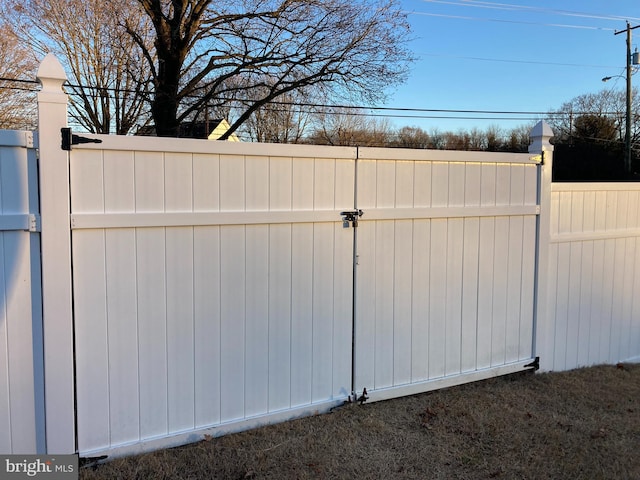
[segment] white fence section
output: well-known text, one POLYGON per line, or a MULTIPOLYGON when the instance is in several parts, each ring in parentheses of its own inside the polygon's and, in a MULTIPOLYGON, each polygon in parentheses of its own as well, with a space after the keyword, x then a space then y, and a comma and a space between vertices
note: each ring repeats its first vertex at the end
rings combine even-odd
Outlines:
POLYGON ((544 355, 548 369, 563 370, 603 363, 612 363, 633 358, 640 359, 640 185, 631 183, 605 184, 591 183, 552 184, 548 284, 549 304, 547 330, 544 335, 544 355))
POLYGON ((364 211, 357 231, 356 356, 356 383, 358 391, 366 387, 374 399, 388 398, 522 369, 523 365, 532 361, 535 282, 535 249, 537 234, 539 155, 474 152, 374 149, 360 149, 357 176, 357 208, 364 211))
POLYGON ((37 163, 33 132, 0 131, 0 453, 44 453, 44 412, 41 293, 40 284, 40 253, 37 163))
POLYGON ((70 177, 78 443, 80 454, 93 455, 173 435, 176 442, 201 429, 237 428, 269 420, 272 416, 326 408, 346 399, 353 392, 352 373, 358 393, 367 388, 375 400, 438 387, 443 379, 450 384, 520 370, 532 360, 535 253, 539 156, 494 154, 366 150, 278 145, 233 145, 187 140, 97 136, 103 143, 74 146, 70 156, 70 177), (355 207, 365 210, 357 230, 343 227, 341 212, 355 207), (356 352, 352 352, 354 292, 357 309, 356 352), (358 283, 353 291, 354 251, 358 283))
POLYGON ((564 370, 593 364, 640 360, 640 188, 634 184, 551 184, 552 134, 544 122, 533 128, 530 154, 509 154, 345 148, 98 136, 102 144, 73 145, 70 152, 61 149, 61 129, 67 123, 67 97, 62 91, 65 74, 55 57, 47 56, 39 69, 39 141, 26 132, 0 132, 0 453, 67 453, 121 455, 159 448, 329 409, 367 387, 372 401, 409 394, 534 367, 537 356, 542 370, 564 370))
POLYGON ((75 147, 71 155, 71 212, 74 276, 78 441, 79 452, 105 451, 113 447, 246 420, 284 411, 290 416, 297 410, 310 412, 327 402, 346 399, 351 389, 351 319, 353 234, 342 226, 340 211, 351 207, 354 196, 354 161, 352 149, 217 144, 214 150, 210 142, 104 136, 102 145, 75 147))

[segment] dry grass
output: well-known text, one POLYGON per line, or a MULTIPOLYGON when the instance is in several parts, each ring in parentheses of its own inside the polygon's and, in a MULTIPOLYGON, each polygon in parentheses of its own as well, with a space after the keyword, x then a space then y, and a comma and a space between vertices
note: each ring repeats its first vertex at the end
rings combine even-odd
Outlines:
POLYGON ((81 470, 80 479, 261 479, 265 478, 288 479, 324 478, 375 479, 629 479, 640 478, 640 364, 596 367, 552 374, 519 374, 409 397, 371 404, 346 406, 331 413, 249 431, 182 447, 124 459, 81 470))

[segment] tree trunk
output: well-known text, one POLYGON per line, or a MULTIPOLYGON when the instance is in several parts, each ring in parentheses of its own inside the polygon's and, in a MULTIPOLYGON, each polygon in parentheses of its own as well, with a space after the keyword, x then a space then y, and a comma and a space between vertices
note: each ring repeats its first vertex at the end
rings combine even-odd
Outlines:
POLYGON ((158 59, 159 63, 158 74, 156 78, 156 93, 151 106, 151 111, 155 125, 157 136, 166 137, 178 137, 180 124, 178 118, 178 111, 180 102, 178 96, 180 78, 182 66, 180 55, 172 45, 167 48, 158 50, 158 59))
POLYGON ((176 94, 163 92, 159 85, 154 100, 153 100, 151 109, 157 136, 164 137, 179 137, 179 123, 177 119, 178 103, 176 94))

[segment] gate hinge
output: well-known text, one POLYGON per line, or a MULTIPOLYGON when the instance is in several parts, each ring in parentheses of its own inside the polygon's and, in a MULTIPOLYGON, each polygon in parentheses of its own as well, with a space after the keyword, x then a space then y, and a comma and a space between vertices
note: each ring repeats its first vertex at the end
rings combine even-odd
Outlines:
POLYGON ((64 127, 61 130, 61 149, 66 151, 70 151, 72 145, 76 145, 86 143, 102 143, 102 140, 98 139, 93 139, 72 134, 71 129, 72 128, 64 127))
POLYGON ((351 224, 354 228, 358 226, 358 218, 362 216, 365 213, 359 209, 358 210, 354 210, 339 212, 343 220, 343 228, 348 228, 351 224))
MULTIPOLYGON (((369 399, 366 388, 363 388, 363 391, 361 395, 357 398, 357 402, 361 405, 362 405, 369 399)), ((355 399, 355 394, 354 397, 355 399)))
POLYGON ((362 406, 369 398, 366 387, 362 389, 364 390, 360 396, 357 395, 356 391, 352 391, 351 395, 349 395, 347 403, 351 404, 352 403, 358 403, 362 406))
POLYGON ((544 158, 542 154, 538 154, 529 157, 529 160, 541 165, 545 164, 544 163, 544 158))
POLYGON ((537 357, 535 357, 534 361, 524 366, 524 368, 531 368, 535 371, 539 370, 540 366, 539 364, 540 358, 538 355, 537 357))

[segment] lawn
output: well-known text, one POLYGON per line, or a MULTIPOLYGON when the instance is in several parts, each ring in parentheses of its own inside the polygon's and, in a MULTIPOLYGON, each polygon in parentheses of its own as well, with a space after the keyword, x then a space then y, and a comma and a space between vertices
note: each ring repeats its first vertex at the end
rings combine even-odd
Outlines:
POLYGON ((600 366, 559 373, 517 374, 404 398, 362 405, 347 405, 329 413, 217 438, 177 448, 116 460, 101 465, 81 468, 80 479, 307 479, 545 479, 640 479, 640 365, 626 364, 614 366, 600 366))

